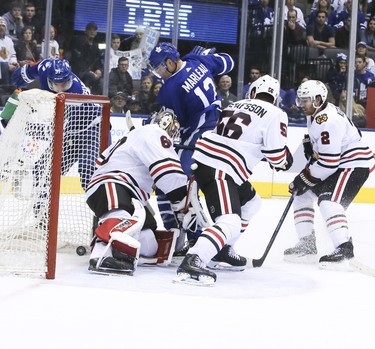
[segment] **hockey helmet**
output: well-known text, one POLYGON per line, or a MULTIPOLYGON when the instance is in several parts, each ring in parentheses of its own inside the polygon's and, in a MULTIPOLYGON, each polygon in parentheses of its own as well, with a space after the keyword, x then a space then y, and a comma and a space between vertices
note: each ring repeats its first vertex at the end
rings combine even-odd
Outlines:
POLYGON ((163 70, 167 70, 166 60, 171 59, 174 63, 181 57, 176 47, 170 43, 165 42, 161 42, 155 46, 153 50, 151 51, 148 64, 149 68, 153 73, 155 75, 160 78, 161 77, 160 72, 163 70))
POLYGON ((72 70, 70 65, 67 60, 55 59, 51 61, 51 64, 48 69, 47 81, 50 89, 56 92, 63 92, 67 90, 72 86, 73 80, 72 70))
POLYGON ((274 104, 277 100, 279 96, 280 90, 280 85, 278 80, 274 78, 269 75, 265 75, 260 77, 251 84, 247 98, 251 98, 250 97, 251 92, 255 90, 255 97, 260 93, 266 93, 272 96, 274 100, 273 102, 274 104))
POLYGON ((155 112, 155 113, 151 115, 150 124, 156 124, 168 134, 171 138, 175 140, 179 138, 180 129, 180 125, 174 112, 172 109, 164 108, 162 108, 159 112, 155 112))
POLYGON ((318 108, 322 105, 315 105, 316 97, 319 96, 321 97, 322 103, 320 104, 324 104, 327 100, 328 92, 327 88, 323 82, 316 80, 308 80, 304 82, 298 87, 297 92, 296 105, 300 107, 303 100, 309 99, 313 103, 313 107, 318 108))

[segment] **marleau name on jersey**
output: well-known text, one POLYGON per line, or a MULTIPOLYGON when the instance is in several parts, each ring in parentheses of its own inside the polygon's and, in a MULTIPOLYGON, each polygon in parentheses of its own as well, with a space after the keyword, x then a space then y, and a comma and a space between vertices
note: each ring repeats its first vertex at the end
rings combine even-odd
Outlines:
POLYGON ((200 80, 208 71, 208 69, 202 64, 200 64, 188 77, 182 87, 188 94, 190 91, 200 80))

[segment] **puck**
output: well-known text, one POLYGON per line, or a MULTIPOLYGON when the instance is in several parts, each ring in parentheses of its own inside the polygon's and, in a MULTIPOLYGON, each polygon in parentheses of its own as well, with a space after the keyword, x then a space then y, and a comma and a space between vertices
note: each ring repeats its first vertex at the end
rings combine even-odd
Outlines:
POLYGON ((85 247, 83 246, 78 246, 76 250, 76 253, 80 256, 82 256, 86 254, 86 252, 87 252, 85 247))

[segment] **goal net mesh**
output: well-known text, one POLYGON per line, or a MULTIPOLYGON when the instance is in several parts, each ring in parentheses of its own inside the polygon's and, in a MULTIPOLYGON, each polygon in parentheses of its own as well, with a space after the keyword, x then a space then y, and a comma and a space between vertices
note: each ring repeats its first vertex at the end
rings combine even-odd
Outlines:
POLYGON ((99 153, 102 125, 103 103, 95 100, 95 96, 75 97, 63 99, 63 107, 61 108, 63 133, 59 151, 56 141, 56 132, 62 132, 56 126, 58 118, 57 98, 55 94, 35 89, 20 93, 18 106, 12 118, 0 138, 0 273, 45 275, 48 271, 48 261, 51 220, 57 220, 58 229, 57 238, 57 248, 71 247, 73 251, 79 246, 89 247, 92 234, 93 215, 85 202, 84 190, 93 172, 96 159, 99 153), (52 195, 52 181, 60 180, 60 189, 57 196, 52 195), (52 172, 56 165, 61 172, 61 178, 52 179, 52 172), (54 163, 54 151, 60 152, 61 163, 54 163), (59 215, 51 215, 57 205, 59 215))

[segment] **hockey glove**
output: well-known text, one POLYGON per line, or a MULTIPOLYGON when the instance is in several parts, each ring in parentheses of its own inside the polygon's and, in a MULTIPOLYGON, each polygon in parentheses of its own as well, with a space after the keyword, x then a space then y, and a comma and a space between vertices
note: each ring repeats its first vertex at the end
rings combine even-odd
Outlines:
MULTIPOLYGON (((293 157, 288 147, 286 145, 286 160, 281 167, 275 167, 275 170, 278 171, 286 171, 290 169, 293 163, 293 157)), ((272 166, 271 167, 272 169, 272 166)))
POLYGON ((194 46, 194 47, 190 52, 191 54, 204 55, 212 54, 216 52, 216 48, 205 48, 201 46, 194 46))
POLYGON ((314 152, 313 149, 312 144, 310 138, 308 134, 305 134, 303 139, 302 141, 303 145, 304 153, 306 160, 308 160, 313 157, 314 152))
POLYGON ((24 88, 28 85, 27 84, 33 81, 28 75, 27 72, 28 65, 26 63, 24 66, 19 68, 14 71, 11 77, 11 79, 12 85, 13 85, 17 88, 24 88))
POLYGON ((309 169, 305 168, 300 174, 296 176, 294 180, 289 185, 289 192, 293 194, 295 193, 297 197, 298 196, 304 194, 305 192, 313 187, 321 181, 320 179, 313 177, 310 173, 309 169))

